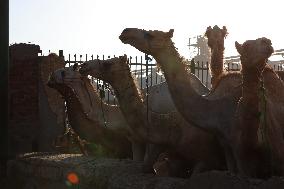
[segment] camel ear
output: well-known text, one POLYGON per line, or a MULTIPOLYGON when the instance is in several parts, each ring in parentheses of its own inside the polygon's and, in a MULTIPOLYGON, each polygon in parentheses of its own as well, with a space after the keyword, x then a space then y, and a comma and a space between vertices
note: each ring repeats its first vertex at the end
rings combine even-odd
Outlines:
POLYGON ((168 33, 167 31, 167 35, 171 38, 173 37, 174 29, 170 29, 168 33))
POLYGON ((128 61, 127 60, 127 55, 125 53, 124 55, 119 57, 120 60, 124 62, 128 61))
POLYGON ((242 50, 243 50, 241 43, 240 45, 236 40, 235 45, 235 46, 237 50, 240 55, 242 54, 242 50))
POLYGON ((226 26, 223 26, 222 31, 223 37, 225 37, 225 39, 228 34, 226 26))
POLYGON ((207 38, 210 34, 212 29, 210 25, 209 27, 207 27, 205 34, 205 35, 207 38))
POLYGON ((78 67, 79 69, 78 63, 75 63, 73 66, 73 71, 77 71, 78 67))

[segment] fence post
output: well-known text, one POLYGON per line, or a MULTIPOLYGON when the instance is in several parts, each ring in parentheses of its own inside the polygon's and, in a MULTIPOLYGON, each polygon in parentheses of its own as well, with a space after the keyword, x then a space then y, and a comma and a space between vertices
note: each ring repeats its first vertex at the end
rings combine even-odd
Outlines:
POLYGON ((195 61, 193 57, 190 63, 190 69, 192 74, 195 74, 195 61))
MULTIPOLYGON (((148 71, 149 55, 147 54, 145 54, 146 66, 146 102, 147 112, 146 110, 147 116, 146 115, 147 121, 147 125, 149 122, 149 116, 148 118, 149 114, 148 116, 149 108, 148 104, 149 102, 149 96, 148 98, 149 93, 149 89, 148 76, 148 71)), ((148 124, 147 126, 147 135, 148 133, 148 124)))
POLYGON ((59 50, 59 57, 64 57, 63 52, 63 50, 59 50))

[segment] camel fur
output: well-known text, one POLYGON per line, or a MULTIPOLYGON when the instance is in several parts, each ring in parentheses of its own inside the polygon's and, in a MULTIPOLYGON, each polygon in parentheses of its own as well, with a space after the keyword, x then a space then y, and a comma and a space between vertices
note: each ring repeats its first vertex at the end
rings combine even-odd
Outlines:
POLYGON ((87 77, 83 77, 74 67, 69 67, 56 70, 50 76, 48 83, 49 86, 57 90, 64 98, 66 102, 68 118, 72 128, 81 138, 85 139, 89 142, 95 142, 95 143, 103 146, 106 152, 110 157, 127 158, 132 158, 138 160, 143 160, 144 155, 143 152, 143 147, 137 150, 136 154, 131 155, 131 144, 137 148, 139 144, 135 138, 131 138, 130 130, 128 129, 127 124, 119 108, 115 106, 108 105, 101 101, 96 91, 87 77))
MULTIPOLYGON (((191 84, 191 74, 188 73, 185 68, 186 67, 183 59, 178 53, 171 39, 174 30, 170 30, 169 32, 156 31, 148 31, 135 28, 126 28, 120 36, 120 39, 123 43, 132 45, 139 50, 145 53, 152 55, 160 65, 164 73, 173 100, 178 110, 188 122, 194 126, 201 128, 215 134, 217 136, 225 151, 228 169, 233 172, 240 173, 241 171, 238 167, 237 162, 238 160, 235 153, 236 149, 233 143, 234 138, 237 134, 234 130, 236 112, 239 100, 242 94, 242 87, 241 89, 242 78, 241 73, 229 73, 221 76, 217 84, 215 89, 205 96, 199 95, 196 93, 191 84)), ((264 82, 264 86, 267 90, 267 94, 274 89, 274 86, 281 85, 281 81, 277 75, 267 66, 266 66, 263 72, 264 82)), ((277 108, 282 112, 284 111, 279 106, 277 108)), ((279 101, 280 98, 273 99, 279 101)), ((275 112, 275 115, 281 114, 275 112)), ((275 92, 275 94, 279 94, 279 92, 275 92)), ((281 133, 283 136, 283 128, 281 133)))
MULTIPOLYGON (((224 169, 224 160, 223 153, 216 138, 212 135, 198 128, 192 126, 186 122, 178 112, 174 109, 170 112, 162 114, 158 112, 151 111, 151 103, 147 111, 146 99, 141 96, 141 92, 137 86, 129 68, 126 55, 106 60, 94 60, 85 62, 81 67, 80 72, 85 75, 89 74, 94 77, 101 79, 110 84, 113 88, 118 99, 122 111, 131 129, 146 141, 155 145, 166 146, 169 151, 187 162, 184 166, 191 168, 195 167, 193 173, 214 169, 224 169)), ((172 158, 174 162, 177 158, 172 158)), ((194 83, 197 80, 192 79, 194 83)))
MULTIPOLYGON (((282 81, 277 78, 273 79, 278 85, 278 93, 276 90, 272 97, 270 88, 265 88, 265 81, 269 77, 265 77, 266 74, 276 77, 276 75, 271 68, 267 67, 267 61, 273 52, 271 41, 266 38, 259 38, 255 40, 249 40, 243 43, 242 45, 236 42, 236 47, 241 56, 243 82, 242 87, 242 96, 238 105, 237 116, 237 123, 235 127, 236 134, 235 146, 237 147, 238 163, 238 167, 242 174, 257 177, 265 178, 274 175, 284 175, 283 163, 284 159, 284 143, 281 125, 283 122, 280 116, 284 114, 283 107, 283 102, 277 100, 283 98, 278 95, 284 92, 284 86, 282 81), (275 109, 278 110, 276 115, 275 109)), ((275 83, 271 83, 272 87, 276 85, 275 83)))
POLYGON ((221 29, 216 25, 215 25, 212 30, 211 26, 207 27, 207 29, 205 35, 208 39, 208 46, 210 47, 211 51, 211 62, 209 65, 211 76, 211 80, 212 88, 215 88, 217 84, 217 81, 222 74, 224 70, 223 58, 224 50, 224 37, 225 39, 228 33, 227 30, 225 26, 221 29))

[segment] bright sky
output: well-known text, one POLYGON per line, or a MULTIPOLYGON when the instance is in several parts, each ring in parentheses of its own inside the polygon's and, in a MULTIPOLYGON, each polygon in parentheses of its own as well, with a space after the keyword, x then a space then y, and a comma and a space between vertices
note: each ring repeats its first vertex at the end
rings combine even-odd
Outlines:
POLYGON ((166 31, 172 28, 175 29, 173 40, 178 48, 180 54, 187 58, 189 57, 188 44, 188 38, 205 33, 206 28, 210 25, 227 26, 229 34, 225 42, 225 56, 233 55, 237 55, 234 45, 235 40, 241 43, 249 39, 255 39, 259 37, 266 37, 271 39, 273 44, 274 49, 279 49, 284 48, 283 5, 282 0, 188 0, 79 0, 10 0, 10 43, 29 42, 40 45, 45 55, 49 51, 58 53, 58 49, 64 49, 64 54, 71 53, 85 54, 87 53, 111 55, 121 55, 125 53, 129 55, 139 55, 139 51, 128 45, 121 43, 118 37, 124 28, 129 27, 133 27, 152 30, 156 29, 166 31))

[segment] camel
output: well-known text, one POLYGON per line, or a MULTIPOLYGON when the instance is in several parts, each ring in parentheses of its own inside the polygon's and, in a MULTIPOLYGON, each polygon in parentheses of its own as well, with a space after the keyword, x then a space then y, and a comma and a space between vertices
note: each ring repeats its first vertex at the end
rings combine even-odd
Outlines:
POLYGON ((225 26, 221 29, 216 25, 215 25, 212 30, 211 26, 207 27, 207 29, 205 35, 208 39, 208 46, 210 47, 211 51, 211 63, 209 64, 210 68, 211 78, 211 82, 212 88, 216 88, 217 82, 217 81, 221 76, 223 72, 223 68, 224 64, 223 63, 224 45, 224 37, 225 39, 228 33, 227 30, 225 26))
MULTIPOLYGON (((216 84, 216 88, 207 95, 206 96, 198 95, 192 87, 191 82, 191 75, 186 71, 184 60, 178 53, 171 40, 174 30, 171 29, 169 32, 156 31, 150 31, 134 28, 126 28, 121 34, 119 38, 123 43, 132 45, 139 50, 145 53, 152 55, 160 65, 164 73, 171 95, 176 107, 186 120, 194 126, 198 127, 213 133, 218 137, 225 150, 226 158, 228 169, 232 172, 239 173, 235 156, 235 150, 232 139, 236 134, 233 128, 235 121, 236 113, 238 102, 242 92, 241 88, 242 78, 240 77, 240 73, 223 74, 216 84)), ((271 86, 276 86, 271 82, 276 80, 278 85, 282 82, 274 72, 272 73, 270 68, 266 67, 264 70, 264 86, 271 91, 276 90, 271 86)))
POLYGON ((179 112, 191 125, 195 126, 217 135, 225 150, 227 165, 232 172, 235 172, 235 166, 233 155, 229 145, 225 141, 230 139, 230 133, 228 132, 227 125, 231 125, 233 120, 229 119, 234 115, 241 92, 240 85, 242 81, 239 73, 225 74, 218 80, 217 87, 211 91, 208 95, 199 95, 194 89, 192 85, 192 78, 196 77, 186 71, 186 62, 183 57, 180 56, 171 39, 174 31, 172 28, 169 32, 156 31, 158 30, 148 31, 142 29, 132 28, 125 28, 119 37, 123 43, 128 44, 145 53, 153 56, 163 71, 173 100, 176 107, 179 112), (220 111, 224 109, 228 109, 225 111, 220 111))
POLYGON ((284 93, 284 86, 282 81, 278 79, 276 73, 266 65, 268 59, 274 51, 270 40, 266 38, 257 38, 259 39, 245 41, 242 45, 236 42, 236 46, 237 50, 241 56, 243 83, 242 88, 242 96, 238 105, 237 116, 237 123, 234 129, 237 131, 235 146, 237 147, 238 163, 238 167, 242 174, 257 177, 268 177, 274 174, 284 175, 284 141, 281 127, 284 123, 281 118, 281 115, 284 116, 283 102, 282 98, 284 93), (269 87, 265 88, 265 82, 275 82, 269 87), (274 89, 277 85, 278 92, 274 89), (274 77, 274 79, 267 79, 270 77, 274 77), (275 112, 275 109, 280 111, 275 112))
POLYGON ((101 145, 110 157, 127 158, 131 158, 131 154, 135 160, 139 160, 143 159, 143 147, 139 147, 139 142, 136 142, 136 139, 130 138, 130 131, 127 126, 127 124, 119 108, 115 106, 108 105, 102 102, 95 90, 90 83, 88 77, 82 77, 80 73, 75 68, 75 66, 67 68, 62 68, 55 71, 51 74, 48 82, 48 86, 57 90, 64 98, 66 102, 68 117, 73 130, 81 137, 89 142, 93 142, 101 145), (132 145, 133 155, 131 153, 131 141, 132 145))
MULTIPOLYGON (((78 65, 75 64, 72 68, 59 69, 52 73, 48 82, 48 86, 54 88, 60 92, 67 102, 67 110, 72 128, 81 136, 91 142, 94 142, 102 145, 107 152, 107 155, 120 158, 130 157, 125 152, 129 145, 124 139, 128 138, 132 145, 132 156, 134 160, 144 160, 144 171, 148 173, 153 171, 153 165, 164 148, 148 144, 146 154, 144 150, 146 143, 140 141, 134 133, 130 129, 120 111, 119 107, 112 105, 105 104, 100 98, 95 90, 90 83, 88 78, 83 76, 77 71, 78 65), (117 135, 116 137, 112 138, 113 135, 117 135)), ((162 94, 163 90, 167 89, 166 84, 154 86, 149 88, 149 91, 152 95, 149 102, 157 101, 150 106, 156 111, 161 103, 166 102, 161 111, 165 111, 169 108, 173 107, 173 102, 168 101, 169 93, 162 94), (163 98, 158 98, 157 95, 158 95, 163 98)), ((80 144, 79 145, 81 152, 86 153, 86 151, 83 147, 81 140, 77 140, 77 134, 72 132, 75 137, 75 142, 80 144)), ((200 86, 201 92, 204 86, 200 86)))
POLYGON ((158 112, 151 111, 150 107, 147 111, 145 98, 142 97, 141 92, 137 86, 135 80, 131 74, 126 55, 106 60, 94 60, 85 62, 81 67, 80 72, 84 75, 89 75, 102 80, 110 84, 113 88, 117 97, 122 111, 131 129, 148 142, 157 145, 166 146, 166 149, 169 149, 169 163, 177 160, 176 156, 183 160, 187 165, 182 164, 183 168, 186 167, 193 168, 193 174, 206 170, 217 169, 224 169, 225 163, 222 150, 214 135, 208 133, 187 123, 178 112, 174 109, 166 114, 162 114, 158 112))
MULTIPOLYGON (((228 34, 227 29, 224 25, 222 29, 220 29, 216 24, 212 29, 210 25, 207 29, 205 33, 205 35, 208 39, 208 46, 210 47, 211 51, 211 61, 209 65, 210 67, 211 78, 212 90, 214 90, 220 79, 224 75, 232 73, 236 74, 237 72, 230 71, 230 73, 224 73, 224 69, 223 56, 225 48, 224 47, 224 39, 228 34)), ((282 81, 284 78, 284 71, 276 71, 276 72, 282 81)))

